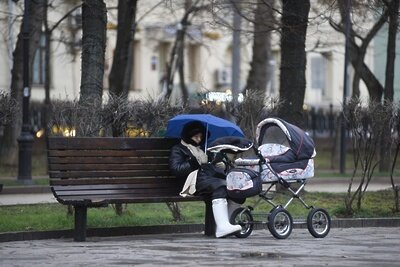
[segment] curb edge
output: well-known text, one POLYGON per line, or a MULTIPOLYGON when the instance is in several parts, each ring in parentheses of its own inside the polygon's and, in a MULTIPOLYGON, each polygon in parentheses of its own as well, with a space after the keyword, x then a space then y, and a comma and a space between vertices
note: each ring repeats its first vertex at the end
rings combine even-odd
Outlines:
MULTIPOLYGON (((87 237, 105 237, 134 235, 155 234, 189 233, 201 232, 204 231, 204 224, 181 224, 177 225, 162 225, 142 226, 122 227, 100 228, 87 228, 87 237)), ((50 239, 69 238, 73 238, 74 229, 69 229, 67 230, 39 231, 17 232, 0 233, 0 242, 22 241, 50 239)), ((400 227, 400 218, 352 218, 348 219, 333 219, 331 222, 331 228, 352 228, 375 227, 400 227)), ((308 228, 304 222, 300 224, 295 224, 292 226, 296 229, 308 228)), ((253 228, 256 230, 267 229, 266 224, 258 224, 253 228)))

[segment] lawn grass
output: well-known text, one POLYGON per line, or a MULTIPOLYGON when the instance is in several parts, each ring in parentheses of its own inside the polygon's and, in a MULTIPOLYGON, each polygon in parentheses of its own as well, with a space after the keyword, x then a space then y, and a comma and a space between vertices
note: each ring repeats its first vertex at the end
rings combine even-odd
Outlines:
MULTIPOLYGON (((204 204, 201 202, 186 202, 179 203, 183 217, 183 221, 175 222, 165 203, 134 204, 124 205, 125 210, 122 216, 116 215, 112 206, 105 208, 92 208, 88 209, 88 227, 92 228, 99 227, 109 227, 128 226, 204 223, 204 204)), ((59 204, 36 204, 30 205, 0 206, 0 214, 2 214, 0 222, 0 233, 20 231, 35 231, 52 230, 73 229, 73 216, 67 214, 67 207, 59 204)), ((393 213, 393 192, 389 190, 373 192, 367 192, 363 202, 363 208, 355 213, 353 217, 362 218, 385 217, 400 217, 400 213, 393 213)), ((326 209, 333 219, 343 217, 344 205, 344 193, 323 193, 305 192, 303 197, 307 204, 312 206, 326 209)), ((294 218, 306 218, 309 211, 301 205, 299 201, 295 200, 288 206, 288 210, 294 218)), ((268 213, 272 207, 263 201, 254 211, 255 219, 265 221, 268 213)), ((277 204, 286 204, 287 195, 283 194, 279 194, 274 201, 277 204)), ((257 197, 247 199, 245 205, 253 206, 257 197)))
MULTIPOLYGON (((116 215, 114 208, 111 206, 104 208, 92 208, 88 209, 88 227, 111 227, 126 226, 149 225, 158 225, 184 223, 202 223, 204 216, 204 204, 200 202, 195 202, 191 203, 180 203, 181 208, 184 220, 179 222, 175 222, 166 204, 162 203, 134 204, 124 205, 125 209, 121 216, 116 215)), ((0 212, 2 215, 0 222, 0 232, 29 231, 60 230, 67 229, 73 229, 74 221, 74 217, 67 214, 67 206, 59 204, 34 204, 30 205, 0 206, 0 212)))
MULTIPOLYGON (((46 153, 42 152, 44 153, 36 153, 32 155, 32 170, 31 175, 34 176, 46 176, 47 174, 47 157, 46 153)), ((0 164, 0 177, 17 177, 18 173, 18 165, 10 166, 0 164)))

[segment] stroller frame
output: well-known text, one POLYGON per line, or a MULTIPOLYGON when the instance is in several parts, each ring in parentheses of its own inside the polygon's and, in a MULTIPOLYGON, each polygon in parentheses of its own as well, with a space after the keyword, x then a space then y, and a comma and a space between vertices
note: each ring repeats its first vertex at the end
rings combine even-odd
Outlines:
MULTIPOLYGON (((257 125, 256 137, 258 148, 248 139, 236 137, 219 138, 210 145, 208 151, 216 153, 215 162, 222 158, 227 168, 227 180, 230 184, 232 191, 251 189, 254 185, 251 180, 245 179, 252 179, 249 175, 243 180, 245 171, 237 170, 242 167, 251 169, 259 175, 263 185, 269 184, 268 189, 261 189, 260 193, 253 192, 249 193, 259 197, 253 206, 241 207, 234 210, 230 216, 231 224, 240 224, 243 230, 235 234, 238 238, 244 238, 250 236, 256 222, 253 216, 253 211, 263 200, 273 207, 267 214, 267 219, 266 223, 271 234, 278 239, 284 239, 290 236, 294 225, 293 218, 286 208, 292 203, 294 199, 298 199, 305 208, 309 210, 306 221, 307 227, 311 235, 317 238, 323 238, 330 232, 331 220, 327 211, 321 208, 315 208, 307 204, 300 195, 310 178, 314 176, 314 167, 312 159, 316 154, 314 142, 303 130, 279 118, 266 118, 257 125), (290 193, 290 199, 284 204, 276 204, 271 196, 272 188, 279 184, 290 193), (239 154, 251 148, 255 151, 256 159, 244 159, 230 160, 227 154, 239 154), (298 188, 293 188, 291 184, 299 184, 298 188), (235 181, 235 172, 239 178, 235 181), (230 169, 236 169, 230 173, 230 169)), ((254 180, 257 187, 260 183, 254 180)))
MULTIPOLYGON (((307 217, 306 224, 310 234, 316 238, 323 238, 329 233, 331 225, 331 220, 329 215, 326 210, 319 208, 315 208, 307 204, 300 195, 307 183, 307 179, 298 179, 290 181, 286 181, 281 177, 267 164, 270 171, 277 177, 277 181, 267 182, 263 182, 263 185, 269 184, 269 186, 258 194, 258 198, 252 206, 241 207, 233 211, 230 218, 231 224, 238 224, 242 226, 242 231, 234 235, 239 238, 247 238, 251 233, 256 223, 266 223, 270 232, 276 239, 285 239, 290 236, 294 224, 302 224, 305 222, 294 222, 291 214, 287 211, 287 207, 292 203, 294 199, 298 199, 303 206, 310 211, 307 217), (273 196, 269 196, 273 187, 279 184, 281 185, 290 192, 290 197, 284 205, 280 204, 276 204, 273 200, 273 196), (273 207, 266 215, 268 221, 256 221, 253 219, 256 214, 254 211, 263 201, 265 201, 273 207), (297 189, 292 189, 291 184, 300 184, 297 189)), ((261 154, 253 147, 260 160, 259 163, 260 168, 259 173, 263 172, 262 165, 265 161, 261 154)), ((230 168, 236 167, 224 154, 225 161, 230 168)), ((263 215, 266 213, 262 213, 256 215, 263 215)))

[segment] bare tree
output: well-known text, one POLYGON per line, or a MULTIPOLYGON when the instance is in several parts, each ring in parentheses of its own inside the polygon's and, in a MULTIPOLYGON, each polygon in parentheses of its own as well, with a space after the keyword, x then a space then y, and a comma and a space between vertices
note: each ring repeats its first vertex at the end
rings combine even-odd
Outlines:
MULTIPOLYGON (((391 1, 379 1, 364 4, 364 1, 355 2, 356 7, 354 8, 359 10, 353 11, 364 15, 373 13, 378 18, 368 22, 373 24, 366 30, 364 22, 360 31, 351 26, 350 34, 351 44, 350 55, 350 59, 355 71, 355 75, 353 81, 353 97, 359 97, 359 83, 361 78, 364 81, 368 89, 371 100, 376 101, 381 101, 383 95, 386 100, 393 101, 393 87, 394 67, 396 39, 398 24, 399 0, 393 0, 391 1), (365 63, 365 56, 370 43, 387 21, 389 21, 386 74, 385 88, 379 81, 373 73, 365 63), (364 35, 361 31, 366 32, 364 35)), ((339 23, 330 18, 330 23, 333 28, 338 31, 344 33, 344 22, 346 10, 346 0, 338 0, 337 2, 342 21, 339 23)))
POLYGON ((185 0, 184 13, 177 25, 177 31, 174 44, 172 49, 170 53, 170 57, 169 61, 167 65, 166 76, 163 82, 163 88, 166 88, 165 92, 163 92, 163 96, 165 99, 169 99, 172 93, 174 80, 177 70, 179 74, 180 83, 180 87, 182 92, 182 97, 183 105, 186 106, 189 96, 184 77, 184 65, 185 43, 185 38, 187 34, 187 30, 192 18, 199 12, 207 9, 209 5, 200 5, 200 0, 196 0, 193 4, 191 0, 185 0))
POLYGON ((95 101, 101 103, 103 88, 104 65, 105 57, 106 36, 107 14, 106 6, 103 0, 84 0, 82 7, 82 66, 81 77, 80 100, 83 101, 95 101))
MULTIPOLYGON (((389 13, 388 10, 383 10, 374 24, 369 29, 366 34, 358 33, 352 23, 350 31, 350 42, 349 57, 355 71, 355 74, 353 80, 353 97, 357 98, 360 94, 359 84, 361 78, 367 86, 370 98, 375 101, 379 101, 382 99, 383 91, 383 87, 377 78, 370 69, 365 62, 365 56, 370 43, 384 24, 387 19, 389 13)), ((330 19, 330 25, 336 30, 345 34, 346 8, 346 0, 338 0, 337 3, 341 19, 340 23, 336 22, 332 19, 330 19)), ((358 5, 357 8, 352 9, 364 13, 368 12, 368 6, 358 5)), ((365 27, 361 28, 365 31, 365 27)))
POLYGON ((250 64, 250 70, 248 75, 246 87, 245 86, 246 91, 256 91, 260 102, 259 106, 263 106, 265 100, 267 83, 270 78, 269 72, 269 62, 271 59, 271 33, 274 23, 274 17, 273 6, 274 0, 270 0, 266 1, 262 0, 257 0, 256 7, 254 11, 255 14, 254 19, 254 27, 253 50, 252 60, 250 64))
MULTIPOLYGON (((384 97, 384 101, 387 102, 392 103, 394 99, 394 83, 395 69, 396 47, 396 43, 398 27, 399 5, 400 0, 393 0, 391 1, 383 1, 387 7, 389 13, 388 32, 388 37, 386 53, 386 65, 385 78, 384 97)), ((390 142, 391 138, 390 135, 392 134, 391 129, 388 125, 382 137, 381 142, 381 146, 380 153, 381 159, 379 167, 380 171, 388 171, 390 168, 391 144, 390 142)))
POLYGON ((279 91, 281 104, 278 112, 280 117, 292 123, 299 125, 303 125, 303 115, 302 115, 306 83, 305 75, 306 65, 306 57, 305 44, 308 21, 308 16, 310 9, 310 1, 282 0, 282 12, 281 25, 282 29, 281 42, 281 58, 280 81, 280 89, 279 91))
POLYGON ((400 0, 392 0, 390 1, 383 1, 387 7, 389 14, 388 40, 387 47, 386 61, 385 86, 384 99, 387 101, 393 102, 394 88, 395 65, 396 51, 396 43, 397 35, 399 24, 399 6, 400 0))
MULTIPOLYGON (((4 134, 0 141, 0 163, 8 165, 15 165, 17 161, 18 149, 17 138, 20 134, 22 123, 21 109, 17 109, 20 111, 16 115, 12 124, 5 126, 4 130, 4 134)), ((20 33, 19 33, 15 49, 13 53, 13 65, 11 73, 11 89, 10 87, 11 97, 16 101, 18 106, 22 106, 23 76, 23 37, 22 30, 24 26, 22 22, 20 33)), ((43 21, 43 9, 47 1, 43 0, 37 0, 35 1, 29 1, 30 5, 28 7, 29 19, 30 38, 29 47, 29 54, 34 55, 39 45, 39 41, 42 29, 43 21)), ((29 59, 30 66, 32 66, 33 58, 32 55, 29 59)))
MULTIPOLYGON (((84 0, 82 7, 82 66, 81 77, 80 100, 81 104, 90 107, 90 104, 101 105, 102 101, 104 68, 105 56, 106 36, 107 12, 104 0, 84 0)), ((97 116, 92 119, 96 122, 100 119, 97 116)), ((97 135, 100 133, 93 133, 93 135, 97 135)))
MULTIPOLYGON (((350 36, 350 60, 354 68, 355 72, 353 80, 353 97, 358 97, 360 93, 359 85, 362 78, 367 87, 371 101, 382 102, 382 96, 385 101, 393 102, 393 88, 395 59, 396 53, 396 38, 398 27, 399 0, 386 1, 382 0, 373 2, 355 1, 355 8, 354 12, 369 14, 374 13, 377 18, 371 22, 372 26, 366 31, 364 27, 364 23, 362 29, 357 31, 360 27, 351 27, 350 36), (365 63, 365 56, 370 43, 387 22, 389 22, 388 33, 388 40, 386 54, 385 84, 383 85, 365 63), (365 30, 367 34, 362 34, 365 30)), ((380 171, 388 171, 390 167, 390 158, 391 152, 389 140, 390 140, 390 128, 383 132, 380 142, 380 156, 381 158, 379 166, 380 171)), ((342 20, 340 24, 331 19, 330 23, 334 29, 344 33, 344 20, 346 12, 345 0, 338 0, 338 6, 342 20)))
POLYGON ((60 24, 72 14, 76 10, 82 6, 81 4, 74 6, 55 23, 53 25, 49 25, 48 17, 48 13, 49 7, 48 0, 46 0, 46 4, 43 10, 44 23, 45 45, 45 62, 44 66, 45 70, 44 89, 45 89, 44 112, 44 116, 45 134, 48 135, 49 129, 48 130, 49 123, 48 125, 50 106, 51 102, 50 95, 50 85, 52 80, 51 71, 51 55, 52 57, 51 48, 51 43, 52 37, 54 30, 58 28, 60 24))
POLYGON ((130 80, 127 74, 129 60, 134 60, 133 58, 132 47, 136 29, 135 21, 136 15, 137 0, 118 0, 118 14, 117 35, 116 46, 114 53, 113 61, 109 78, 109 90, 111 95, 127 97, 130 84, 125 81, 130 80))

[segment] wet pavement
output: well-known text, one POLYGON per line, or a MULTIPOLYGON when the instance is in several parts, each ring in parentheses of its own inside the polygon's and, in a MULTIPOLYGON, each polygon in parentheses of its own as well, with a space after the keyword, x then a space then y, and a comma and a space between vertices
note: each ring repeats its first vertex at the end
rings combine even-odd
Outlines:
POLYGON ((306 229, 294 229, 292 233, 288 239, 280 240, 274 239, 267 230, 256 230, 248 238, 242 239, 231 237, 220 239, 205 237, 201 233, 150 235, 141 235, 118 237, 90 237, 87 242, 74 242, 70 239, 60 239, 8 242, 0 243, 0 266, 131 266, 400 266, 400 227, 379 227, 377 228, 333 228, 327 237, 321 239, 317 239, 311 236, 306 229))
MULTIPOLYGON (((232 237, 221 239, 206 237, 201 233, 136 235, 103 237, 90 237, 83 243, 73 242, 72 238, 0 242, 0 267, 15 266, 400 266, 400 227, 371 227, 349 228, 340 226, 331 229, 329 235, 322 239, 317 239, 311 236, 306 228, 294 229, 289 238, 284 240, 278 240, 272 237, 268 230, 255 230, 250 237, 243 239, 232 237)), ((33 193, 25 192, 6 194, 0 193, 0 205, 7 205, 37 203, 52 203, 56 201, 50 192, 33 193)), ((347 180, 331 179, 311 179, 305 189, 309 191, 332 192, 346 192, 348 185, 347 180)), ((377 190, 390 188, 388 181, 378 181, 370 184, 370 190, 377 190)), ((364 224, 351 222, 351 225, 363 226, 364 224)), ((392 223, 384 224, 378 222, 377 225, 384 225, 393 226, 392 223)))

